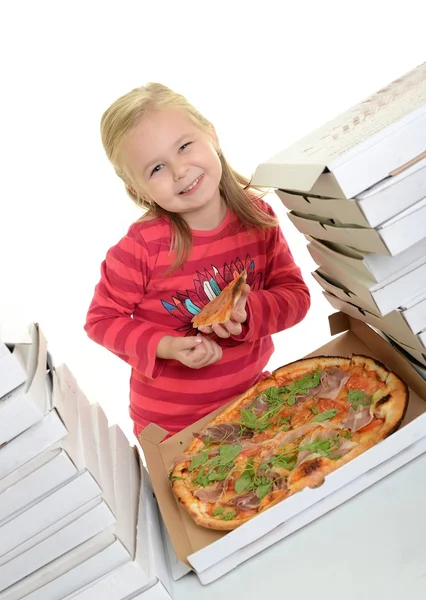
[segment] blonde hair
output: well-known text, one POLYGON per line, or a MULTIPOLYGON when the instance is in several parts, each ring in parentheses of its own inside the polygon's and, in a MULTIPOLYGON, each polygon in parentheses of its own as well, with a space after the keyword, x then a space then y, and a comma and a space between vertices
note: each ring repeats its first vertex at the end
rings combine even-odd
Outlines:
MULTIPOLYGON (((211 135, 212 124, 192 106, 185 97, 158 83, 149 83, 148 85, 139 87, 120 97, 104 113, 101 120, 101 136, 103 145, 108 158, 113 165, 117 174, 125 183, 128 194, 137 205, 146 211, 140 220, 152 219, 161 216, 167 216, 171 227, 171 241, 170 250, 175 252, 175 259, 169 271, 183 266, 188 259, 192 244, 191 230, 181 215, 167 211, 132 191, 132 180, 122 159, 121 147, 125 137, 150 110, 182 108, 195 125, 211 135)), ((222 169, 222 174, 219 189, 224 202, 235 214, 242 225, 264 229, 277 225, 277 219, 265 213, 255 200, 262 197, 260 190, 250 185, 250 181, 232 169, 217 147, 222 169)))

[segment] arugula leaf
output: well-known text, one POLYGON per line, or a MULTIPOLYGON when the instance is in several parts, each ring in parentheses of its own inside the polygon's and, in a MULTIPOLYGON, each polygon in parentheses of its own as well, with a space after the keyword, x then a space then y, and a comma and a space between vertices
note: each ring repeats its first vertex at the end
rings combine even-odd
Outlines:
POLYGON ((311 452, 319 454, 322 456, 327 457, 333 449, 337 446, 339 437, 340 436, 336 435, 331 438, 324 440, 319 439, 311 443, 299 446, 299 451, 303 450, 307 450, 311 452))
POLYGON ((348 400, 351 404, 355 411, 361 403, 362 406, 369 406, 372 400, 371 396, 367 395, 364 391, 360 390, 350 390, 348 393, 348 400))
POLYGON ((222 462, 228 463, 232 461, 239 455, 242 450, 242 445, 238 444, 232 445, 219 446, 219 456, 221 460, 221 464, 222 462))
POLYGON ((226 521, 234 519, 236 515, 236 511, 234 510, 233 510, 226 513, 223 513, 221 516, 222 519, 226 521))
POLYGON ((318 370, 313 373, 306 375, 300 379, 293 382, 280 389, 288 394, 287 400, 287 404, 292 407, 296 401, 296 396, 301 395, 305 395, 309 389, 314 388, 320 383, 321 375, 321 370, 318 370))
POLYGON ((224 520, 230 520, 236 517, 236 511, 234 510, 229 511, 225 513, 222 511, 224 511, 224 507, 216 507, 218 508, 214 509, 212 514, 219 517, 224 520))
POLYGON ((349 440, 351 439, 351 435, 349 431, 348 430, 343 433, 343 437, 344 437, 349 440))
POLYGON ((238 494, 249 488, 252 485, 253 481, 252 477, 249 472, 244 471, 244 472, 235 482, 235 490, 238 494))
POLYGON ((209 452, 207 451, 203 451, 197 456, 193 458, 188 468, 190 472, 206 463, 208 459, 209 452))
POLYGON ((242 474, 235 482, 235 490, 238 494, 247 489, 252 489, 255 477, 255 471, 253 465, 253 456, 247 462, 246 466, 242 474))
POLYGON ((336 409, 330 409, 318 414, 310 421, 313 422, 322 422, 328 420, 332 418, 337 414, 338 410, 336 409))
POLYGON ((267 428, 263 425, 262 424, 257 417, 253 412, 247 409, 243 409, 241 412, 242 421, 244 426, 250 429, 258 429, 262 430, 267 428))
POLYGON ((286 454, 279 454, 274 456, 270 462, 272 466, 276 466, 277 467, 291 470, 295 467, 297 460, 297 455, 292 455, 290 456, 286 454))
POLYGON ((173 481, 180 480, 184 480, 184 478, 179 476, 174 476, 170 477, 170 480, 173 481))
POLYGON ((257 488, 256 493, 259 499, 262 500, 267 494, 271 492, 272 488, 272 484, 270 481, 269 483, 261 485, 257 488))
POLYGON ((207 436, 206 438, 205 436, 204 442, 205 446, 206 446, 210 445, 211 441, 211 436, 207 436))
POLYGON ((309 407, 309 409, 314 415, 318 415, 318 411, 319 412, 317 408, 315 407, 309 407))

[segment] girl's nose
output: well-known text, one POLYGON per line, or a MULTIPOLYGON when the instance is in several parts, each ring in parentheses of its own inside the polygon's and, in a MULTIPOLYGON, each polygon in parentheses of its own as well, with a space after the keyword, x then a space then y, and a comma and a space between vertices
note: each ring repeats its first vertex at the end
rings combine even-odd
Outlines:
POLYGON ((188 170, 187 166, 180 162, 177 162, 173 164, 173 176, 175 181, 177 181, 185 176, 188 170))

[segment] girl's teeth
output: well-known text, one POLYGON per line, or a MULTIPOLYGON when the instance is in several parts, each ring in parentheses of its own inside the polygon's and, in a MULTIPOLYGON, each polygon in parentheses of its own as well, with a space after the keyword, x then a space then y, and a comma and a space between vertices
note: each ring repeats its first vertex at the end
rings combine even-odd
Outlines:
POLYGON ((181 193, 185 193, 189 191, 194 188, 197 184, 199 180, 199 178, 197 178, 191 185, 184 189, 181 193))

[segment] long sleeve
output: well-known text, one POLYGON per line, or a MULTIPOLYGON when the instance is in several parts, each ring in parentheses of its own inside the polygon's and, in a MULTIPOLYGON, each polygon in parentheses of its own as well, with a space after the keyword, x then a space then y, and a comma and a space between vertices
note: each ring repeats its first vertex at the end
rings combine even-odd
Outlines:
POLYGON ((278 226, 267 232, 267 268, 265 274, 264 289, 250 292, 246 303, 247 319, 241 334, 234 338, 240 341, 254 341, 260 338, 276 333, 294 326, 304 318, 310 306, 310 293, 302 277, 300 269, 295 263, 281 230, 278 226))
POLYGON ((150 379, 156 379, 161 372, 164 361, 156 358, 156 350, 160 339, 169 333, 157 325, 138 319, 132 318, 135 309, 142 301, 149 276, 149 253, 141 237, 136 237, 129 232, 118 244, 109 250, 101 266, 101 278, 95 289, 95 293, 89 308, 84 329, 91 339, 109 350, 131 365, 135 369, 150 379))

